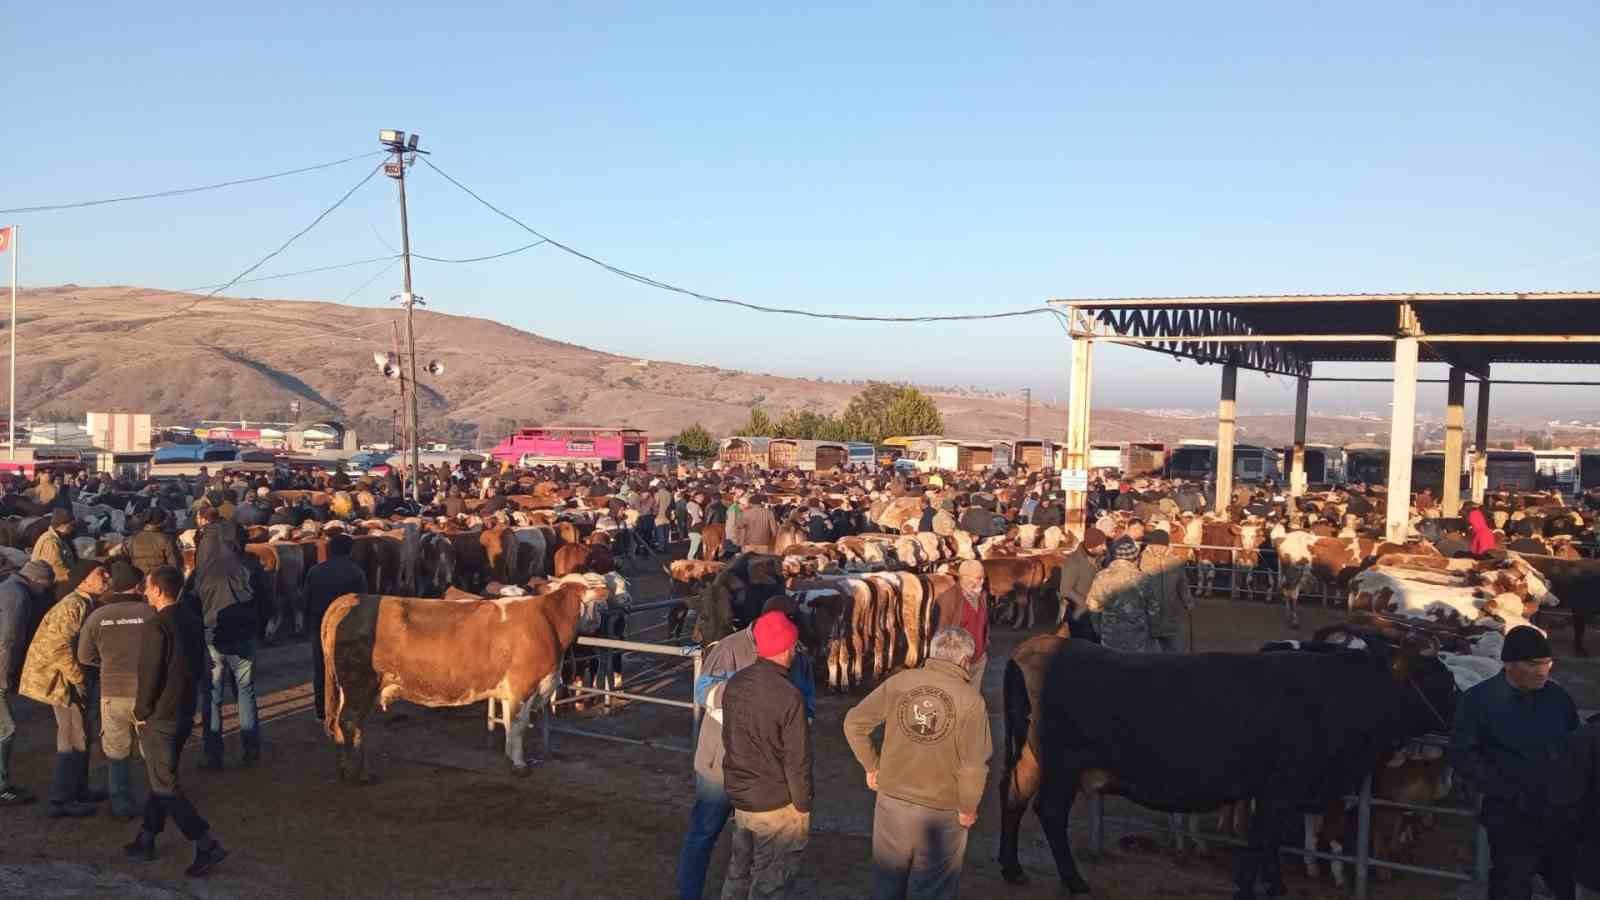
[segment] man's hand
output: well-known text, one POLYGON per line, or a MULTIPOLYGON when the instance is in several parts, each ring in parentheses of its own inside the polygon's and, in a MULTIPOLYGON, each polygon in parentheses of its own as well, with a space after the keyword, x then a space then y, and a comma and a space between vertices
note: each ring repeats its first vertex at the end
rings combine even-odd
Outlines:
POLYGON ((865 777, 866 783, 870 790, 874 791, 878 791, 878 774, 877 770, 867 771, 865 777))
POLYGON ((976 823, 977 817, 977 813, 958 812, 958 822, 963 828, 970 829, 976 823))

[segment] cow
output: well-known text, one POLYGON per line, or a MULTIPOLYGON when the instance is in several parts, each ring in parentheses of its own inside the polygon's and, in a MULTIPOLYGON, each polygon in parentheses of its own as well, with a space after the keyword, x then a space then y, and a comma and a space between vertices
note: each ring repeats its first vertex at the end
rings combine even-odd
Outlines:
POLYGON ((1003 677, 1003 722, 1004 726, 1003 771, 998 783, 1002 825, 1000 858, 1006 880, 1015 884, 1025 883, 1027 878, 1017 861, 1017 839, 1023 814, 1030 800, 1037 796, 1041 780, 1039 726, 1040 695, 1048 662, 1070 638, 1070 625, 1064 621, 1055 632, 1031 636, 1017 646, 1007 661, 1003 677))
MULTIPOLYGON (((1431 758, 1415 758, 1403 752, 1379 765, 1372 775, 1372 797, 1383 802, 1431 805, 1448 797, 1453 785, 1452 769, 1442 757, 1442 748, 1434 747, 1431 758)), ((1346 798, 1337 798, 1323 812, 1306 814, 1304 818, 1304 850, 1314 852, 1325 846, 1334 854, 1343 854, 1357 839, 1355 810, 1346 798)), ((1370 858, 1397 862, 1413 841, 1414 828, 1411 824, 1411 814, 1390 806, 1376 806, 1372 809, 1370 858)), ((1328 866, 1335 885, 1342 888, 1345 883, 1343 862, 1331 861, 1328 866)), ((1320 874, 1318 860, 1308 855, 1304 860, 1308 876, 1314 879, 1320 874)), ((1378 868, 1374 871, 1379 881, 1392 878, 1392 869, 1378 868)))
POLYGON ((1563 600, 1562 605, 1571 610, 1572 617, 1574 648, 1577 655, 1587 657, 1589 654, 1584 645, 1584 636, 1590 618, 1600 611, 1600 560, 1586 559, 1571 560, 1536 556, 1528 556, 1524 560, 1548 580, 1552 592, 1563 600))
POLYGON ((1194 546, 1193 554, 1197 567, 1197 593, 1202 596, 1210 595, 1214 587, 1216 568, 1225 566, 1230 568, 1230 585, 1236 589, 1258 561, 1262 534, 1260 523, 1251 521, 1241 525, 1196 518, 1186 526, 1185 543, 1194 546))
POLYGON ((741 553, 726 564, 699 597, 696 606, 695 639, 702 643, 714 642, 755 619, 768 599, 785 593, 786 584, 783 574, 781 557, 763 554, 741 553))
POLYGON ((693 598, 706 588, 724 567, 724 563, 688 559, 672 561, 664 570, 670 579, 669 598, 678 601, 669 611, 667 617, 669 639, 676 639, 681 636, 687 618, 689 598, 693 598))
POLYGON ((244 545, 245 549, 262 561, 263 567, 272 577, 275 597, 265 631, 265 639, 270 642, 287 621, 296 635, 305 630, 306 602, 304 587, 306 573, 315 563, 317 548, 315 543, 286 540, 244 545), (264 557, 269 554, 272 558, 270 565, 264 557))
POLYGON ((507 734, 506 751, 514 776, 529 774, 523 739, 535 707, 544 715, 557 690, 560 663, 580 632, 597 628, 605 606, 605 589, 566 582, 548 593, 475 602, 451 602, 370 594, 347 594, 334 601, 324 617, 320 636, 326 659, 325 727, 337 750, 339 779, 366 784, 364 722, 375 705, 385 710, 395 698, 430 707, 456 707, 494 699, 516 711, 507 734))
MULTIPOLYGON (((1166 655, 1122 653, 1072 639, 1046 654, 1037 707, 1007 697, 1007 728, 1018 734, 1030 725, 1014 711, 1026 708, 1038 720, 1040 779, 1036 808, 1065 888, 1075 894, 1089 892, 1067 842, 1070 809, 1077 793, 1122 795, 1143 806, 1169 812, 1207 812, 1244 799, 1257 803, 1247 848, 1237 859, 1235 898, 1250 898, 1259 873, 1272 897, 1285 893, 1275 839, 1303 803, 1324 804, 1352 790, 1377 763, 1409 738, 1448 727, 1454 716, 1455 686, 1451 674, 1428 647, 1375 648, 1372 652, 1166 655), (1306 704, 1305 697, 1321 697, 1327 702, 1306 704)), ((1013 883, 1023 881, 1014 830, 1002 834, 1002 874, 1013 883)), ((1025 679, 1007 677, 1008 694, 1025 686, 1025 679)))
POLYGON ((1010 614, 1010 625, 1014 628, 1031 629, 1034 623, 1036 602, 1049 576, 1050 569, 1042 558, 1035 556, 991 558, 978 560, 984 569, 985 579, 991 599, 991 620, 995 620, 1006 612, 1010 614))
POLYGON ((435 532, 425 532, 419 536, 417 590, 423 596, 444 596, 454 583, 456 571, 455 546, 446 535, 435 532))

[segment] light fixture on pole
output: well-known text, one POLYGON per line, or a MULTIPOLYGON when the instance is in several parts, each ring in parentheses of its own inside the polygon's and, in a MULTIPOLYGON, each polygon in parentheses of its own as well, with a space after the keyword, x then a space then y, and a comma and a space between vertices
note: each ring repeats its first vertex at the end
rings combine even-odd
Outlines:
POLYGON ((413 317, 414 307, 421 300, 413 294, 405 181, 405 170, 416 154, 426 152, 418 149, 419 136, 397 129, 380 129, 379 140, 393 155, 393 160, 384 165, 385 174, 397 181, 401 221, 402 259, 404 283, 401 298, 406 311, 407 360, 396 360, 407 365, 406 375, 412 385, 410 401, 406 409, 408 444, 410 453, 411 495, 413 502, 420 504, 420 469, 418 411, 417 407, 415 334, 413 317))

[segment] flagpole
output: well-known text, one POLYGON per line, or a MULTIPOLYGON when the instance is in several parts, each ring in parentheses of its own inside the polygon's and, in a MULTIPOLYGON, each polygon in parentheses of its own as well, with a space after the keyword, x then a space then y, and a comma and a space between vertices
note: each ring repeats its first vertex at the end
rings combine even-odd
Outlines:
POLYGON ((16 362, 16 332, 17 314, 16 310, 18 239, 19 226, 12 225, 10 230, 11 282, 11 300, 9 326, 10 338, 10 362, 9 385, 10 391, 8 421, 8 439, 9 457, 13 462, 16 458, 15 434, 16 362))

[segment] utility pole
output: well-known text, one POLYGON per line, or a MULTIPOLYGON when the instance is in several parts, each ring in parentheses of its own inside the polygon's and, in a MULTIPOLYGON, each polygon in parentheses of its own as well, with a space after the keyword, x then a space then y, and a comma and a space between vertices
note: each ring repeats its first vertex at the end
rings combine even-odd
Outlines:
POLYGON ((411 134, 408 141, 405 131, 385 129, 380 131, 380 142, 393 153, 393 161, 385 164, 385 174, 397 181, 401 221, 402 261, 404 284, 400 299, 406 311, 406 335, 408 360, 400 360, 403 372, 408 370, 411 383, 411 394, 406 408, 410 474, 412 482, 411 495, 413 502, 420 503, 420 446, 418 420, 414 307, 421 301, 413 292, 405 184, 405 174, 408 153, 413 158, 418 151, 419 135, 411 134))
POLYGON ((1024 387, 1023 392, 1025 403, 1025 411, 1024 438, 1031 438, 1031 387, 1024 387))

